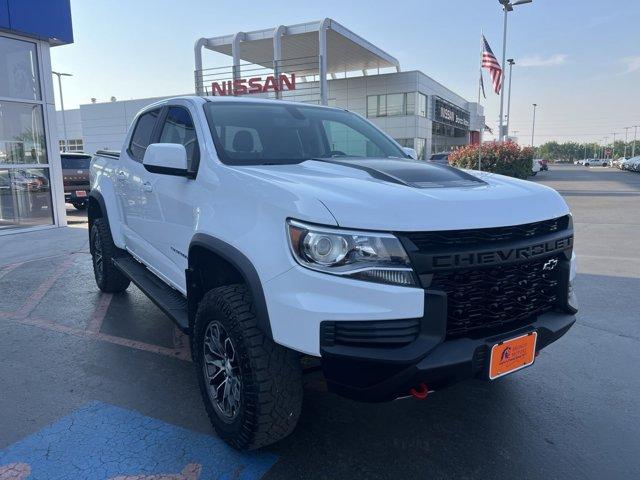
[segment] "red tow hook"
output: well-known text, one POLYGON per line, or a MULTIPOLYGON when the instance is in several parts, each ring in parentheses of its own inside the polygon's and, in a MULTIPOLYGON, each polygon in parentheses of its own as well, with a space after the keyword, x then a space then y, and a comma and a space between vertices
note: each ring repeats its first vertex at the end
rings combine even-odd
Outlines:
POLYGON ((409 393, 416 399, 422 400, 426 399, 429 393, 429 391, 427 385, 423 383, 422 383, 418 385, 419 390, 415 388, 416 387, 410 389, 409 393))

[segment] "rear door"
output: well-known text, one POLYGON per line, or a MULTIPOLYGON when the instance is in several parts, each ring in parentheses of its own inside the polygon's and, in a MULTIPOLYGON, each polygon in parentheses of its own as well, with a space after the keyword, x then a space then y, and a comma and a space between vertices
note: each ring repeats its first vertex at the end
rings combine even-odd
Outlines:
POLYGON ((147 209, 146 200, 143 189, 145 170, 142 163, 146 148, 153 142, 157 135, 158 121, 162 110, 162 106, 144 113, 137 118, 128 144, 122 152, 116 170, 117 193, 120 201, 123 215, 123 232, 128 250, 137 257, 147 264, 152 264, 153 256, 148 239, 141 235, 147 209))

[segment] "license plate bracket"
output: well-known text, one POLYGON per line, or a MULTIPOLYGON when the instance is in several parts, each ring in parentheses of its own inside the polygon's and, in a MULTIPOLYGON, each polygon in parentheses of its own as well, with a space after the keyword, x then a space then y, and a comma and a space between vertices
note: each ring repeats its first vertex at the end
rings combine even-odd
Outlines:
POLYGON ((499 342, 491 347, 491 353, 489 363, 489 379, 493 380, 521 369, 529 366, 533 364, 535 360, 537 337, 537 332, 533 331, 528 333, 499 342))

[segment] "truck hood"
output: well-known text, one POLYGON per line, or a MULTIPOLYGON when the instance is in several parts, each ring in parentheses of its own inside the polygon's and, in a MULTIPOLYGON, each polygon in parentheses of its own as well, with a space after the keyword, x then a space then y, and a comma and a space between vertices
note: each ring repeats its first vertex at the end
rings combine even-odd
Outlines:
POLYGON ((566 203, 555 190, 533 182, 488 173, 457 169, 425 162, 397 159, 336 159, 307 160, 299 164, 244 166, 235 168, 277 184, 301 197, 311 196, 322 202, 335 218, 337 224, 342 227, 386 231, 418 231, 481 228, 522 224, 559 217, 569 212, 566 203))

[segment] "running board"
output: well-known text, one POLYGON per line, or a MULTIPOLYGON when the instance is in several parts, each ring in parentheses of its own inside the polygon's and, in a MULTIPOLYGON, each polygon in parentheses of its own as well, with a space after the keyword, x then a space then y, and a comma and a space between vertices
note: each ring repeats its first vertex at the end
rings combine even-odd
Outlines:
POLYGON ((127 277, 148 297, 184 332, 187 333, 189 328, 187 305, 187 300, 182 294, 165 283, 143 265, 137 261, 130 255, 123 255, 112 259, 113 264, 127 277))

